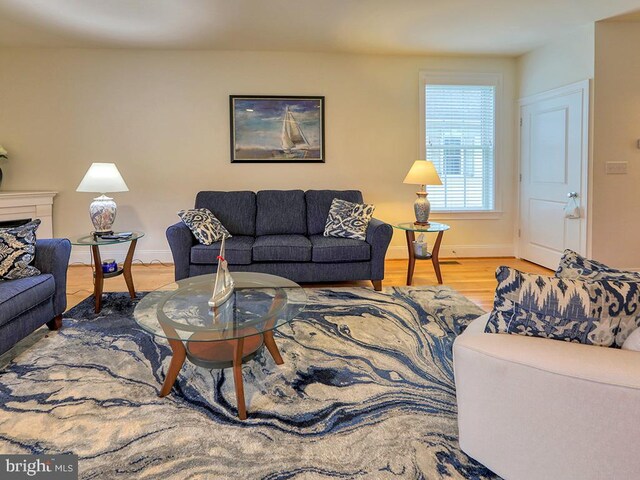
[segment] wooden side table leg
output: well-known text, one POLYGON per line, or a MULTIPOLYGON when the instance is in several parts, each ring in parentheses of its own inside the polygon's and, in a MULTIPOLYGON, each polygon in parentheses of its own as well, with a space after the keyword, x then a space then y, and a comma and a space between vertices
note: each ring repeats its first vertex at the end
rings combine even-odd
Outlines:
POLYGON ((433 265, 437 278, 439 284, 443 283, 440 267, 439 260, 439 253, 440 247, 444 232, 440 231, 437 236, 432 253, 432 257, 431 258, 433 265))
POLYGON ((275 342, 272 329, 263 333, 264 343, 274 360, 277 365, 282 365, 284 362, 275 342))
POLYGON ((102 262, 98 245, 92 245, 91 248, 94 261, 95 272, 94 273, 94 291, 95 309, 95 313, 99 313, 101 310, 102 297, 104 281, 104 277, 102 269, 102 262))
POLYGON ((164 383, 158 396, 163 397, 169 394, 186 359, 186 350, 184 344, 180 340, 168 339, 169 343, 172 349, 173 353, 169 368, 166 374, 164 383))
POLYGON ((415 266, 415 255, 413 246, 413 242, 415 239, 415 235, 413 231, 407 230, 406 234, 408 253, 409 258, 408 260, 407 283, 406 281, 407 286, 412 285, 412 280, 414 272, 415 266))
POLYGON ((131 269, 135 250, 137 242, 137 239, 135 239, 130 242, 130 246, 123 266, 123 273, 128 289, 130 295, 133 300, 136 296, 131 269))
POLYGON ((244 338, 238 338, 234 347, 233 370, 234 382, 237 400, 238 415, 239 419, 244 420, 247 418, 247 414, 244 391, 242 372, 242 362, 244 342, 244 338))

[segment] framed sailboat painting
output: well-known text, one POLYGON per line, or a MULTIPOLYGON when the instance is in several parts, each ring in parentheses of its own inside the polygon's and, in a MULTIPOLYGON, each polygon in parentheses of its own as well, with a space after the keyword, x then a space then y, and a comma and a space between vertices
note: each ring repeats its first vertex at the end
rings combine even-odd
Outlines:
POLYGON ((324 106, 325 100, 323 96, 250 96, 230 95, 231 147, 231 161, 249 163, 296 163, 325 162, 324 142, 324 106))

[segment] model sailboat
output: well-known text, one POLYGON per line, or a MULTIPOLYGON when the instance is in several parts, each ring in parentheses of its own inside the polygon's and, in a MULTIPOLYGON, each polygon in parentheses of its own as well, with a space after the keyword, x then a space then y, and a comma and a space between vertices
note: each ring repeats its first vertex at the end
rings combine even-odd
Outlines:
POLYGON ((283 150, 289 154, 293 150, 305 150, 309 148, 309 143, 299 124, 289 109, 289 106, 286 106, 283 122, 281 138, 283 150))
POLYGON ((234 290, 234 281, 228 269, 228 264, 224 257, 225 255, 225 238, 224 236, 221 242, 220 252, 218 256, 218 266, 215 279, 212 297, 208 302, 210 307, 218 307, 226 302, 231 296, 234 290))

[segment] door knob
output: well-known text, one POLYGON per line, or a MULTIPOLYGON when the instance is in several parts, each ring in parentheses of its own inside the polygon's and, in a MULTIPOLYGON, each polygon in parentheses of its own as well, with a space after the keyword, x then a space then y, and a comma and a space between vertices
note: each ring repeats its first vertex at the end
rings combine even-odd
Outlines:
POLYGON ((567 195, 568 198, 576 198, 578 197, 578 193, 576 192, 569 192, 567 195))

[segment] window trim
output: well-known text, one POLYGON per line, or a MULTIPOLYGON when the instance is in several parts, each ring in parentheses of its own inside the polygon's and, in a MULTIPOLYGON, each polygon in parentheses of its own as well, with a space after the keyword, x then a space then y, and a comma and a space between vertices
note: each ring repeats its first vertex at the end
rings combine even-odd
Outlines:
POLYGON ((426 159, 426 123, 425 88, 427 84, 438 85, 470 85, 495 86, 494 150, 493 181, 494 204, 492 210, 433 210, 432 215, 434 219, 457 218, 481 219, 498 218, 503 214, 502 203, 502 177, 500 165, 503 157, 503 133, 504 129, 503 114, 503 75, 499 73, 489 73, 485 72, 479 73, 448 71, 427 71, 420 71, 419 78, 419 158, 426 159))

